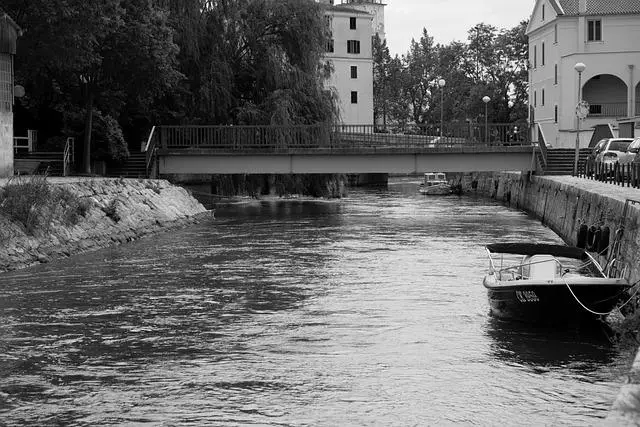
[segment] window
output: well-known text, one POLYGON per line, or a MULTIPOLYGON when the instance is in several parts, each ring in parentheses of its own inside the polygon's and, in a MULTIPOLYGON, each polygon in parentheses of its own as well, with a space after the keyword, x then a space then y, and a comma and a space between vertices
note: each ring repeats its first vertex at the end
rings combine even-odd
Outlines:
POLYGON ((556 63, 554 66, 554 84, 558 85, 558 66, 556 63))
POLYGON ((545 6, 543 3, 541 11, 542 21, 546 20, 545 19, 545 6))
POLYGON ((3 53, 0 53, 0 112, 11 112, 13 107, 14 94, 13 92, 14 88, 13 79, 13 62, 12 55, 3 53))
POLYGON ((601 19, 594 19, 592 20, 588 20, 588 24, 587 27, 588 31, 587 38, 588 41, 602 41, 602 36, 601 19))
POLYGON ((545 102, 545 91, 546 90, 542 89, 541 94, 541 106, 544 106, 545 102))
POLYGON ((556 23, 554 26, 554 43, 558 43, 558 26, 556 23))
POLYGON ((538 92, 534 91, 534 107, 537 107, 537 93, 538 92))
POLYGON ((537 46, 534 45, 533 58, 533 67, 536 68, 537 68, 537 46))
POLYGON ((358 77, 358 70, 357 66, 351 66, 351 78, 353 79, 357 79, 358 77))
POLYGON ((354 17, 350 17, 350 28, 351 30, 355 30, 356 28, 356 18, 354 17))
POLYGON ((545 64, 545 43, 543 42, 541 46, 541 65, 544 66, 545 64))
POLYGON ((358 40, 348 40, 347 43, 347 53, 352 54, 359 54, 360 52, 360 41, 358 40))
POLYGON ((358 92, 356 91, 351 91, 351 103, 353 104, 357 104, 358 102, 358 92))
POLYGON ((333 53, 334 51, 334 39, 331 39, 327 41, 326 51, 330 53, 333 53))
POLYGON ((557 123, 558 121, 558 106, 556 106, 558 105, 554 106, 554 123, 557 123))

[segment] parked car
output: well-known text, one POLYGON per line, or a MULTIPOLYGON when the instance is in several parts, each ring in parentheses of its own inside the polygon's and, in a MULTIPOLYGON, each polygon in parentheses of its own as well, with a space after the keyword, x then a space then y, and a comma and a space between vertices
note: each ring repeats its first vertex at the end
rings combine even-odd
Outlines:
POLYGON ((640 136, 632 141, 625 152, 620 156, 619 161, 620 164, 625 165, 633 163, 637 163, 640 159, 636 160, 637 155, 640 150, 640 136))
POLYGON ((593 159, 596 164, 601 164, 608 165, 617 163, 626 151, 633 140, 633 138, 607 138, 599 141, 594 148, 589 156, 589 159, 593 159))

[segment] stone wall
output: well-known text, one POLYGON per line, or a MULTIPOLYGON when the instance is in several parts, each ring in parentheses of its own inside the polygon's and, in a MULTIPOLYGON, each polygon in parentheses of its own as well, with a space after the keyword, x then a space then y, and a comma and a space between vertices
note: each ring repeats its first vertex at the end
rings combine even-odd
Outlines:
POLYGON ((13 175, 13 113, 0 111, 0 177, 7 177, 13 175))
POLYGON ((0 214, 0 271, 16 269, 40 262, 44 262, 82 252, 129 241, 153 232, 195 222, 198 215, 208 211, 184 189, 170 184, 163 180, 140 180, 106 179, 88 180, 59 179, 52 184, 65 188, 87 202, 88 209, 79 216, 76 224, 69 224, 68 220, 61 215, 52 218, 46 225, 46 229, 40 229, 28 234, 23 226, 14 222, 10 222, 0 214))

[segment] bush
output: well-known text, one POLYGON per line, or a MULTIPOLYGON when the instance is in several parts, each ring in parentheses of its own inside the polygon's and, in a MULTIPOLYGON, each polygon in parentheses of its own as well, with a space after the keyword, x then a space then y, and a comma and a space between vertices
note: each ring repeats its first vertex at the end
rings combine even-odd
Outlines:
POLYGON ((51 197, 51 190, 49 185, 46 180, 46 176, 35 175, 27 178, 18 177, 12 178, 9 181, 4 187, 0 189, 0 212, 10 220, 17 222, 23 225, 27 233, 31 234, 42 225, 51 197))
POLYGON ((80 217, 85 217, 93 204, 91 199, 78 197, 77 195, 65 188, 61 188, 54 191, 54 198, 58 198, 60 207, 63 211, 62 220, 65 225, 76 225, 79 221, 80 217))
POLYGON ((75 225, 78 221, 80 216, 84 217, 92 206, 91 199, 81 199, 74 193, 63 187, 52 187, 46 180, 46 176, 32 176, 27 178, 21 177, 13 177, 6 185, 0 189, 0 214, 10 221, 21 224, 27 233, 33 235, 36 230, 43 230, 48 228, 53 218, 59 218, 64 225, 75 225))
MULTIPOLYGON (((91 160, 106 161, 112 160, 118 162, 122 162, 129 158, 129 151, 121 128, 118 122, 113 117, 98 110, 94 110, 93 116, 91 152, 91 160)), ((84 139, 84 111, 79 110, 69 112, 65 115, 68 122, 67 134, 76 137, 76 144, 82 144, 84 139)))

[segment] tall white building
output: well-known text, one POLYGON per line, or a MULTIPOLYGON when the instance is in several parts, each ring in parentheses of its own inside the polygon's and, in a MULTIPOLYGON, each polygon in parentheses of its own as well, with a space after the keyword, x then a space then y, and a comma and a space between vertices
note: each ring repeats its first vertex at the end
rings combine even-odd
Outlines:
POLYGON ((529 93, 530 119, 535 128, 534 140, 539 129, 547 143, 554 147, 575 147, 578 125, 576 110, 579 98, 589 103, 587 118, 580 123, 580 147, 588 147, 595 125, 609 124, 616 134, 624 129, 625 136, 634 129, 628 126, 619 127, 619 123, 640 115, 640 0, 536 0, 527 30, 529 41, 529 93), (580 62, 586 66, 580 74, 575 68, 580 62))
POLYGON ((341 0, 341 5, 346 5, 350 8, 369 13, 373 17, 372 26, 373 34, 377 34, 382 40, 386 40, 385 28, 384 9, 386 5, 382 0, 341 0))
POLYGON ((333 0, 320 0, 325 6, 325 16, 331 32, 331 39, 325 57, 333 65, 333 71, 329 80, 326 85, 334 90, 339 99, 340 117, 342 123, 352 125, 373 125, 373 70, 372 41, 375 30, 379 30, 379 35, 384 38, 384 4, 377 0, 343 0, 341 4, 334 4, 333 0))

